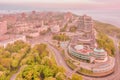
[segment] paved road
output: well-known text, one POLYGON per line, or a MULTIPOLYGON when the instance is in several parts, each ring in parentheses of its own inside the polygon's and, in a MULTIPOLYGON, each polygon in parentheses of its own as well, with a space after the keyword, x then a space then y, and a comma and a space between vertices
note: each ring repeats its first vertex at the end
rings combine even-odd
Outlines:
POLYGON ((26 65, 25 65, 21 67, 20 67, 16 73, 11 76, 10 80, 15 80, 17 76, 20 72, 22 69, 26 67, 26 65))
MULTIPOLYGON (((116 50, 115 55, 116 53, 115 58, 116 59, 115 72, 114 73, 105 77, 95 78, 93 77, 83 76, 84 78, 84 80, 120 80, 120 75, 119 77, 120 71, 120 56, 118 46, 117 39, 114 39, 115 46, 116 50)), ((51 46, 48 46, 54 51, 56 60, 58 64, 64 67, 65 67, 66 70, 71 73, 72 71, 66 64, 66 63, 62 57, 63 56, 59 54, 62 54, 57 50, 55 50, 57 49, 51 46), (60 61, 59 62, 59 60, 60 60, 60 61)))
POLYGON ((60 52, 52 46, 50 45, 47 46, 54 52, 55 59, 57 63, 59 66, 63 66, 67 71, 72 72, 72 71, 67 65, 62 56, 60 52))

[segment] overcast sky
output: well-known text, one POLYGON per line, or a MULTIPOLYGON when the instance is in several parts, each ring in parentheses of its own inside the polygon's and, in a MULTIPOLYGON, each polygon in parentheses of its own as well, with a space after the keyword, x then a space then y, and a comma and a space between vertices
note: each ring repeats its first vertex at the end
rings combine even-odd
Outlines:
POLYGON ((71 8, 72 9, 109 9, 116 10, 120 10, 120 0, 0 0, 0 9, 4 9, 2 10, 7 9, 29 9, 34 8, 32 9, 43 8, 60 8, 65 9, 63 8, 67 9, 71 8))

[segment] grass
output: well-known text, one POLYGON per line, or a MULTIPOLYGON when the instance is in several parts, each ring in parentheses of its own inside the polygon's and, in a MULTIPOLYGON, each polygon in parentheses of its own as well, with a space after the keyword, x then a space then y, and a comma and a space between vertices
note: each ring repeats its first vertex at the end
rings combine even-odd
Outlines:
POLYGON ((67 65, 72 69, 74 70, 74 69, 78 67, 74 65, 72 61, 68 59, 69 60, 66 60, 67 65))
POLYGON ((120 28, 113 25, 112 24, 104 23, 98 21, 94 21, 94 25, 96 25, 94 27, 98 33, 99 32, 106 34, 110 36, 112 36, 116 35, 119 40, 120 38, 120 28))
POLYGON ((92 75, 94 73, 90 70, 88 70, 84 68, 79 68, 81 69, 77 72, 80 73, 88 75, 92 75))

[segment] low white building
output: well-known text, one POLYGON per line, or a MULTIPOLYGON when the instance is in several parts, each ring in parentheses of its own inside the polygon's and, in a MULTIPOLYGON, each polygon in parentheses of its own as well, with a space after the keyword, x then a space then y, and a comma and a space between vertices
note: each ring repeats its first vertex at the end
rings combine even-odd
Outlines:
POLYGON ((30 33, 26 35, 32 37, 37 37, 41 34, 38 32, 33 32, 35 33, 30 33))
POLYGON ((19 40, 21 40, 25 42, 26 42, 26 36, 21 35, 17 35, 13 38, 11 38, 6 40, 0 41, 0 46, 6 47, 8 44, 11 44, 19 40))
POLYGON ((95 48, 94 51, 93 55, 95 58, 95 62, 106 62, 108 60, 108 56, 106 51, 103 49, 99 49, 95 48))

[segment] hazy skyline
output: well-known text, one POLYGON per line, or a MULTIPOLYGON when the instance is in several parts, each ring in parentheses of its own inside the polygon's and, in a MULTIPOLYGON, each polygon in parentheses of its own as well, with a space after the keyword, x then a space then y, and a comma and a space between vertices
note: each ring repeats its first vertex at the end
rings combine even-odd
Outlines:
POLYGON ((32 9, 45 8, 51 8, 58 9, 56 8, 61 9, 93 9, 91 10, 98 9, 109 9, 116 10, 120 10, 120 4, 119 6, 120 0, 58 0, 60 1, 56 0, 10 0, 12 1, 6 0, 0 0, 0 9, 4 10, 5 9, 30 9, 34 8, 32 9))
POLYGON ((117 26, 120 26, 120 20, 119 22, 120 12, 120 4, 119 6, 120 0, 0 0, 0 13, 9 13, 22 11, 22 12, 34 10, 39 11, 60 11, 64 12, 62 11, 69 12, 67 11, 80 15, 86 14, 93 17, 94 19, 106 22, 111 23, 117 26))

